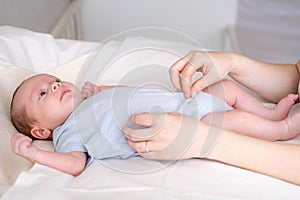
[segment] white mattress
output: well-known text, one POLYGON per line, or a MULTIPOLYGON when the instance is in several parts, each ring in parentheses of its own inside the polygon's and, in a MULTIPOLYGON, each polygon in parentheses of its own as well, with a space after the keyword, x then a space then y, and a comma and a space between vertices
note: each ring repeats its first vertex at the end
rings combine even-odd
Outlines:
MULTIPOLYGON (((14 131, 8 119, 9 98, 14 88, 22 79, 33 73, 29 70, 50 72, 65 77, 79 86, 86 80, 91 80, 98 83, 118 83, 132 85, 159 83, 167 87, 171 87, 168 77, 167 69, 171 64, 193 47, 173 42, 142 38, 129 38, 122 41, 113 41, 97 46, 99 44, 74 41, 56 40, 50 36, 12 27, 0 27, 1 81, 10 80, 15 84, 7 86, 0 82, 1 89, 7 97, 1 96, 1 106, 0 137, 1 145, 4 149, 0 154, 1 167, 0 181, 3 194, 2 199, 75 199, 195 199, 215 200, 236 199, 247 199, 251 200, 258 199, 270 200, 287 199, 299 199, 300 193, 300 187, 286 182, 256 173, 213 161, 194 159, 174 162, 172 163, 146 160, 140 157, 136 157, 125 160, 114 160, 96 161, 76 178, 47 167, 37 164, 32 167, 23 159, 13 155, 9 148, 9 138, 14 131), (16 65, 26 67, 25 73, 18 68, 7 65, 16 65), (87 65, 91 60, 95 61, 93 65, 87 65), (95 48, 99 54, 94 53, 95 48)), ((39 142, 35 144, 44 148, 52 148, 50 142, 39 142)), ((299 138, 290 142, 300 143, 299 138)))

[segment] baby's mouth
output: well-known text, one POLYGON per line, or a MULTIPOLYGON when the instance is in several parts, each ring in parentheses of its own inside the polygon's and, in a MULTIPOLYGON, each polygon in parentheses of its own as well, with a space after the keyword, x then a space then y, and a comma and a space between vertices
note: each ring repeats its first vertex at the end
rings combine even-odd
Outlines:
POLYGON ((60 101, 62 100, 66 93, 70 92, 70 90, 63 90, 61 94, 60 101))

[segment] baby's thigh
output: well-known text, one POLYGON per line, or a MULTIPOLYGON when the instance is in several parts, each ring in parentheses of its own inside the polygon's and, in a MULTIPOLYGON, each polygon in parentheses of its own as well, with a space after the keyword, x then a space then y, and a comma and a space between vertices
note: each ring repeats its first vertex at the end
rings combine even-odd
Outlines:
POLYGON ((237 97, 244 93, 244 92, 237 84, 232 81, 228 80, 222 80, 204 89, 203 91, 218 97, 225 101, 227 104, 231 106, 232 105, 235 103, 237 97))
POLYGON ((254 115, 251 113, 245 112, 241 110, 236 109, 234 110, 230 110, 223 112, 217 112, 209 114, 202 118, 203 119, 200 120, 209 125, 215 126, 226 130, 231 131, 238 133, 244 134, 245 135, 249 135, 251 129, 253 133, 254 131, 255 126, 257 123, 258 125, 261 120, 262 119, 257 117, 259 116, 254 115))

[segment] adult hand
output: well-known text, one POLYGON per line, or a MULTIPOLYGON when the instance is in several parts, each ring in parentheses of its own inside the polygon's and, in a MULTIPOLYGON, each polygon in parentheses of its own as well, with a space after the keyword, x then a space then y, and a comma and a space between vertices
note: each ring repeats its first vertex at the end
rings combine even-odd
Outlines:
POLYGON ((140 114, 136 114, 131 117, 134 124, 146 127, 139 129, 133 129, 127 126, 123 127, 123 130, 128 139, 130 146, 138 152, 142 156, 148 159, 169 160, 174 160, 192 158, 204 158, 213 145, 205 145, 207 133, 208 133, 209 127, 200 122, 196 119, 188 116, 177 113, 167 113, 155 114, 144 113, 140 114))
POLYGON ((232 53, 222 52, 196 51, 190 51, 187 55, 180 59, 174 64, 171 67, 169 71, 170 75, 171 81, 176 89, 183 92, 186 98, 189 98, 195 96, 197 92, 198 92, 212 84, 221 80, 233 69, 232 60, 232 53), (192 84, 192 78, 196 72, 201 72, 203 76, 201 77, 192 84))

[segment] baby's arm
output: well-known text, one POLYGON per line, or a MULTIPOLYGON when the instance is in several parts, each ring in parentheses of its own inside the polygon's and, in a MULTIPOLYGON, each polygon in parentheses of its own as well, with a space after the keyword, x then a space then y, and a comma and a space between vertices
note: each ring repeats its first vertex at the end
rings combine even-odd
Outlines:
POLYGON ((14 153, 23 157, 29 160, 34 163, 38 163, 61 171, 75 176, 79 175, 83 171, 85 167, 87 157, 86 153, 82 152, 71 152, 66 154, 64 153, 54 152, 42 150, 31 144, 32 139, 22 134, 15 134, 11 140, 11 146, 14 153))
POLYGON ((110 86, 98 86, 88 81, 87 83, 86 81, 82 88, 82 91, 81 92, 84 99, 87 98, 88 98, 104 90, 117 87, 123 87, 121 86, 114 85, 110 86))

